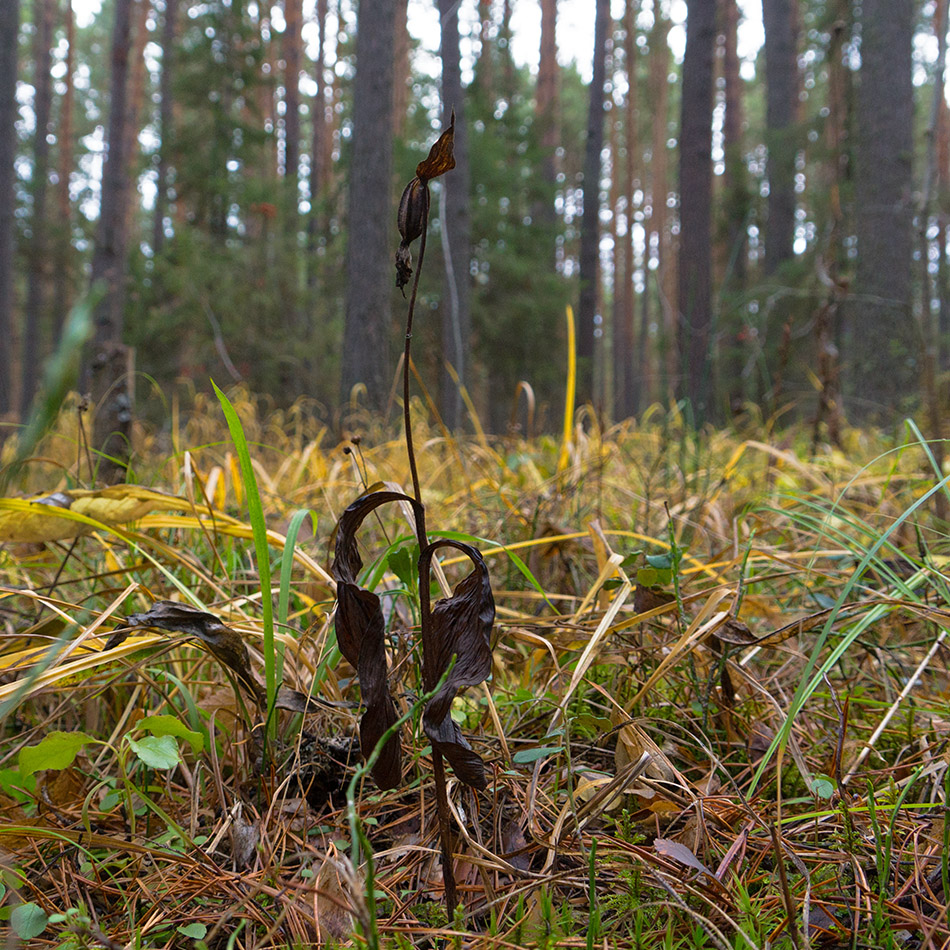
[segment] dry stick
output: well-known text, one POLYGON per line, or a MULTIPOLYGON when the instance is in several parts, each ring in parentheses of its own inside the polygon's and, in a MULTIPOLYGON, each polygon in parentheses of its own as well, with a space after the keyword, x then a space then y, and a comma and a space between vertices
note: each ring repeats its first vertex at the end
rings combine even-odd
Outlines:
MULTIPOLYGON (((412 327, 418 286, 425 254, 430 199, 428 184, 424 183, 425 200, 419 256, 408 307, 403 368, 404 424, 409 465, 414 497, 417 503, 415 510, 416 533, 421 552, 428 545, 424 510, 412 436, 410 404, 410 374, 412 327)), ((443 756, 433 745, 432 759, 437 805, 447 920, 451 924, 457 902, 457 892, 453 865, 451 824, 443 756)), ((429 627, 428 590, 422 591, 428 579, 420 577, 420 597, 422 608, 423 679, 425 690, 430 691, 435 687, 436 658, 434 645, 427 633, 429 627)))

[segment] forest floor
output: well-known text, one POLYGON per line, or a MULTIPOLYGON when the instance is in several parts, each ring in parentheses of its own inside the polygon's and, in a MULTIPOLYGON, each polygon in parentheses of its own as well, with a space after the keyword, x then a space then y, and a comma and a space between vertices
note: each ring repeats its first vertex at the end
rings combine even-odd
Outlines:
MULTIPOLYGON (((334 635, 333 532, 342 511, 365 489, 411 489, 403 442, 366 427, 359 442, 340 442, 299 413, 267 413, 238 393, 232 404, 248 448, 230 439, 219 404, 211 399, 165 446, 144 439, 132 488, 94 490, 74 417, 66 415, 0 505, 0 928, 29 947, 274 948, 314 946, 749 948, 950 947, 950 768, 950 552, 938 466, 911 424, 899 442, 849 429, 840 448, 812 444, 806 427, 774 437, 758 423, 697 435, 663 412, 603 431, 590 421, 569 440, 471 437, 459 441, 420 421, 414 434, 429 533, 474 544, 488 563, 496 605, 491 678, 456 698, 452 715, 487 766, 488 788, 473 791, 448 772, 459 908, 446 915, 431 748, 420 723, 419 595, 412 526, 395 507, 379 508, 360 528, 361 582, 381 595, 395 708, 403 716, 403 783, 379 792, 358 753, 359 684, 334 635), (305 714, 281 708, 263 725, 261 707, 282 666, 283 684, 317 699, 305 714), (204 611, 202 623, 153 626, 135 619, 166 600, 204 611), (39 506, 12 499, 21 490, 64 493, 39 506)), ((467 569, 450 550, 442 565, 453 586, 467 569)))

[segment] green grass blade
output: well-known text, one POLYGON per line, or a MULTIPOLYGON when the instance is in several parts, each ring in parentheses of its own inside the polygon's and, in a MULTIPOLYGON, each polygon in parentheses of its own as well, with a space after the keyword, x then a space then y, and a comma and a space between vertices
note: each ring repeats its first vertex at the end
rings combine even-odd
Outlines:
POLYGON ((271 576, 266 523, 259 489, 241 422, 230 400, 212 380, 213 387, 222 407, 239 461, 247 500, 249 520, 251 524, 262 597, 263 648, 267 705, 267 719, 270 724, 278 685, 277 676, 279 661, 282 666, 282 646, 275 647, 273 606, 271 594, 271 576), (278 650, 281 654, 278 662, 278 650))
MULTIPOLYGON (((289 600, 295 547, 300 528, 305 518, 312 513, 308 509, 302 509, 295 512, 290 521, 287 532, 281 562, 279 588, 277 626, 283 631, 287 626, 289 607, 289 600)), ((276 679, 278 683, 282 680, 283 664, 283 649, 279 649, 278 653, 276 679)))

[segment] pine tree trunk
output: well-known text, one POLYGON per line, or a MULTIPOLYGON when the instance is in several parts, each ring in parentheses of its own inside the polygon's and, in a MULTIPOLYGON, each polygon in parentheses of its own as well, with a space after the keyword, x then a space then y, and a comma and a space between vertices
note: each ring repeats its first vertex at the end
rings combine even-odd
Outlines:
MULTIPOLYGON (((6 416, 13 409, 13 354, 11 344, 14 302, 15 209, 16 205, 14 186, 16 177, 14 164, 17 136, 15 124, 17 117, 16 89, 17 75, 17 43, 19 32, 19 0, 5 0, 0 6, 0 416, 6 416)), ((7 431, 0 427, 0 433, 7 431)))
POLYGON ((309 188, 310 208, 307 226, 308 232, 308 261, 307 280, 308 288, 312 289, 316 284, 317 278, 316 255, 322 224, 322 204, 325 198, 324 188, 325 170, 324 140, 327 136, 325 71, 326 67, 326 40, 328 5, 327 0, 317 0, 315 13, 319 39, 316 60, 314 68, 315 90, 311 104, 311 146, 309 188))
POLYGON ((131 380, 128 373, 129 351, 122 343, 127 245, 125 226, 129 190, 126 124, 128 120, 128 67, 134 0, 116 0, 111 50, 111 92, 107 137, 107 149, 102 179, 100 213, 91 270, 92 286, 101 286, 104 294, 95 309, 95 333, 88 371, 95 410, 94 447, 104 454, 99 469, 100 479, 108 483, 115 481, 124 473, 129 458, 132 410, 131 380))
POLYGON ((634 198, 637 173, 639 169, 638 152, 638 137, 639 108, 637 90, 637 66, 638 62, 636 17, 638 4, 631 0, 626 0, 624 15, 625 38, 624 43, 625 69, 628 87, 624 111, 624 135, 623 192, 625 198, 626 232, 623 238, 623 269, 624 281, 621 298, 623 348, 626 354, 618 411, 621 418, 630 417, 636 413, 640 402, 643 380, 638 370, 644 363, 639 352, 648 348, 648 338, 644 333, 634 346, 635 299, 634 280, 634 198))
POLYGON ((67 49, 64 65, 65 72, 63 77, 64 91, 60 106, 59 126, 57 135, 58 155, 58 179, 56 191, 57 217, 57 228, 54 271, 53 330, 53 343, 58 343, 67 311, 71 303, 72 213, 72 203, 69 189, 74 157, 74 115, 75 20, 71 1, 67 0, 64 7, 64 13, 67 49))
POLYGON ((159 124, 160 128, 160 144, 158 156, 156 190, 153 231, 153 252, 156 256, 161 253, 165 238, 165 220, 168 204, 168 186, 170 147, 173 131, 172 82, 173 78, 178 0, 165 0, 162 39, 159 124))
MULTIPOLYGON (((125 127, 126 142, 123 150, 128 164, 128 174, 131 191, 135 193, 135 156, 141 117, 144 112, 146 77, 144 49, 149 38, 147 23, 152 0, 135 0, 132 28, 132 47, 129 55, 130 69, 128 83, 127 103, 128 115, 125 127)), ((124 232, 129 242, 133 233, 136 201, 126 201, 124 232)))
POLYGON ((49 172, 49 134, 52 106, 52 82, 51 77, 54 6, 52 0, 40 0, 36 7, 37 20, 34 41, 34 111, 36 127, 34 137, 32 185, 33 183, 33 204, 31 220, 32 241, 30 246, 23 342, 21 358, 21 414, 25 416, 31 407, 39 374, 41 358, 41 337, 46 319, 48 243, 47 200, 49 172))
POLYGON ((763 18, 765 29, 766 78, 767 95, 766 116, 767 171, 769 188, 765 242, 765 273, 770 276, 784 263, 792 258, 795 230, 795 172, 796 150, 794 126, 798 95, 796 43, 794 29, 793 0, 763 0, 763 18))
POLYGON ((609 20, 609 0, 596 0, 595 33, 592 79, 590 86, 583 183, 583 211, 579 265, 580 295, 577 314, 577 395, 581 405, 594 399, 595 325, 597 302, 600 227, 599 222, 600 204, 599 197, 604 129, 604 113, 605 53, 609 20))
POLYGON ((391 138, 394 17, 394 0, 361 0, 356 41, 356 67, 353 104, 352 152, 349 191, 349 234, 346 256, 346 302, 342 358, 341 401, 348 404, 354 385, 365 384, 367 408, 375 412, 383 412, 395 368, 391 360, 391 290, 394 280, 392 260, 395 221, 391 196, 392 146, 391 138))
MULTIPOLYGON (((553 192, 557 183, 557 171, 556 152, 560 137, 559 124, 559 69, 557 61, 556 27, 557 23, 557 0, 541 0, 541 28, 538 77, 536 91, 536 115, 541 131, 541 143, 544 153, 542 160, 542 176, 553 192)), ((554 202, 546 202, 537 211, 540 219, 549 226, 553 234, 557 218, 554 202)), ((552 245, 551 252, 552 270, 556 265, 556 248, 552 245)))
POLYGON ((680 147, 680 246, 678 276, 679 311, 681 318, 679 343, 682 379, 678 392, 690 401, 696 424, 701 424, 712 408, 712 386, 710 353, 712 304, 711 283, 711 230, 713 71, 715 31, 715 0, 688 0, 687 37, 683 66, 680 147))
POLYGON ((284 0, 285 29, 283 34, 284 78, 284 175, 288 200, 288 226, 296 230, 296 220, 298 173, 300 158, 300 106, 299 85, 302 62, 302 0, 284 0))
POLYGON ((739 411, 745 399, 743 372, 747 357, 742 312, 739 305, 747 277, 747 233, 751 205, 743 147, 743 89, 738 52, 738 30, 740 15, 737 0, 721 0, 722 26, 724 38, 723 72, 725 101, 723 129, 724 171, 722 184, 725 214, 723 240, 716 243, 721 247, 722 258, 719 271, 729 315, 724 385, 730 409, 734 412, 739 411))
POLYGON ((408 0, 395 0, 395 32, 393 102, 393 137, 398 140, 404 137, 409 101, 411 78, 410 47, 410 38, 408 30, 408 0))
POLYGON ((911 313, 913 105, 913 54, 914 0, 863 0, 861 16, 862 56, 857 94, 855 188, 857 266, 849 312, 849 331, 844 364, 849 370, 850 413, 855 421, 882 422, 905 410, 917 393, 918 360, 911 313))
POLYGON ((456 166, 454 170, 441 180, 441 188, 445 190, 442 238, 446 264, 445 289, 441 308, 443 361, 454 368, 458 381, 444 368, 441 378, 441 409, 444 422, 453 431, 461 426, 463 406, 460 390, 467 382, 471 332, 470 291, 471 233, 469 198, 470 179, 465 95, 462 85, 458 22, 458 5, 455 0, 439 0, 441 31, 443 127, 447 127, 452 109, 455 113, 454 153, 456 166))
POLYGON ((675 392, 677 373, 677 284, 675 260, 676 250, 671 229, 669 209, 667 203, 669 195, 669 163, 667 145, 669 137, 669 91, 668 82, 670 51, 667 40, 670 24, 662 15, 655 17, 649 40, 649 89, 652 116, 650 174, 650 230, 655 234, 657 261, 656 280, 662 315, 661 351, 663 358, 661 391, 666 399, 672 398, 675 392))

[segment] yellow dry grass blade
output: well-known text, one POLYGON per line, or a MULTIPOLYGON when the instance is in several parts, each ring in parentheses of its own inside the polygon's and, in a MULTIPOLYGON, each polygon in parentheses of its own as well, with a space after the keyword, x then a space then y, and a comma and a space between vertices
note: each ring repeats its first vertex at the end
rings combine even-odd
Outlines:
POLYGON ((570 458, 570 447, 573 429, 574 407, 576 392, 576 335, 574 315, 572 307, 566 307, 567 329, 568 367, 566 385, 564 417, 561 446, 556 469, 559 474, 567 469, 570 458))

